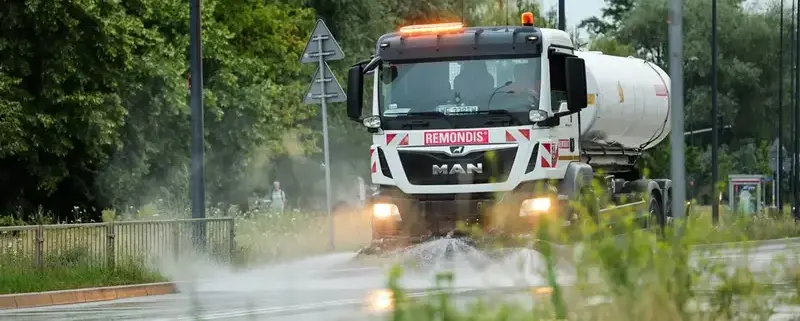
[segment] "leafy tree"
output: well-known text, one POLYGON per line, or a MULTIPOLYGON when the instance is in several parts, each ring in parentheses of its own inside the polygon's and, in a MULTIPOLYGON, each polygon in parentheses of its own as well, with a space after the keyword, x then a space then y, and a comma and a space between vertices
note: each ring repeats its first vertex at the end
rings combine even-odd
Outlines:
POLYGON ((607 35, 611 36, 616 30, 620 28, 620 24, 627 16, 634 6, 636 0, 605 0, 606 7, 601 10, 602 13, 601 17, 591 17, 584 20, 579 24, 579 28, 587 28, 592 35, 607 35))

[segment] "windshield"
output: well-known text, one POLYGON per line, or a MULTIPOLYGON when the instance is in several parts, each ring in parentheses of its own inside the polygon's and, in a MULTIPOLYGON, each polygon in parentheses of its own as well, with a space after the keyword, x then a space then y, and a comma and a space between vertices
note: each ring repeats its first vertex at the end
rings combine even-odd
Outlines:
POLYGON ((541 74, 541 58, 526 58, 524 59, 497 59, 394 64, 386 63, 381 66, 381 99, 380 108, 382 116, 398 116, 406 114, 440 112, 447 115, 460 114, 470 114, 478 112, 498 110, 511 113, 526 113, 530 110, 539 108, 539 98, 541 74))

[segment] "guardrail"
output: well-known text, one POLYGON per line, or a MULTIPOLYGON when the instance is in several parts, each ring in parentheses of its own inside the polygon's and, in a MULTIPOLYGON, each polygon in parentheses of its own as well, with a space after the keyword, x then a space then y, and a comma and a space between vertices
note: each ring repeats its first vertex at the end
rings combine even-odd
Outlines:
POLYGON ((41 269, 53 266, 75 264, 79 262, 101 266, 112 266, 132 260, 163 259, 175 259, 193 250, 195 243, 205 247, 205 251, 214 261, 231 262, 235 248, 234 218, 207 218, 202 219, 153 220, 147 221, 125 221, 105 223, 42 225, 0 227, 0 265, 9 263, 27 265, 41 269), (194 229, 205 226, 205 236, 202 242, 193 242, 194 229))

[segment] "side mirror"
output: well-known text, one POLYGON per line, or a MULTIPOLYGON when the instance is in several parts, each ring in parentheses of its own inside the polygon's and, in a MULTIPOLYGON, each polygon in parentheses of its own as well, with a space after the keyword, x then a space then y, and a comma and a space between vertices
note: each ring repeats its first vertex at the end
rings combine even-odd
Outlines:
POLYGON ((586 73, 585 62, 583 59, 575 57, 566 57, 566 89, 568 108, 570 112, 578 112, 582 109, 587 107, 588 103, 587 96, 586 73))
POLYGON ((348 76, 347 101, 347 114, 350 119, 354 121, 359 121, 362 113, 363 105, 363 67, 361 64, 357 64, 349 69, 348 76))

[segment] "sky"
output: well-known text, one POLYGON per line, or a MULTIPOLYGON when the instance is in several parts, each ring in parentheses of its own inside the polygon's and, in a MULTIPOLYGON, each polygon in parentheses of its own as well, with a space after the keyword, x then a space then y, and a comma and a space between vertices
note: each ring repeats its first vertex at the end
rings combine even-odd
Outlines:
MULTIPOLYGON (((604 0, 566 0, 565 5, 568 27, 576 25, 581 21, 592 16, 601 16, 601 9, 605 5, 604 0)), ((558 0, 541 0, 544 8, 548 10, 553 7, 557 8, 558 0)))
MULTIPOLYGON (((567 27, 570 28, 580 23, 584 19, 594 16, 601 16, 602 14, 601 10, 605 5, 605 0, 565 0, 567 27)), ((551 8, 557 8, 558 0, 541 0, 543 6, 547 11, 551 8)), ((749 5, 763 5, 769 2, 771 0, 749 0, 745 2, 749 5)), ((588 35, 584 32, 582 32, 582 36, 587 37, 588 35)))

